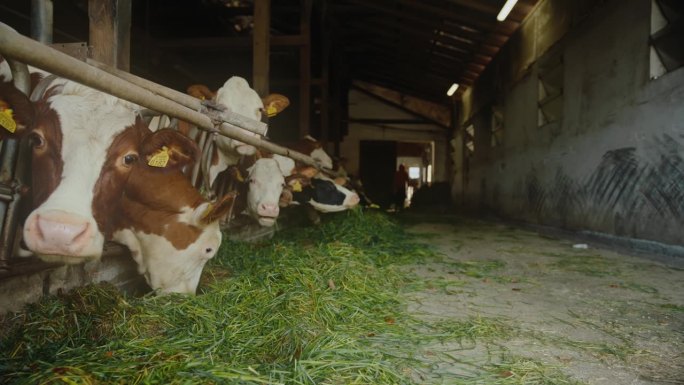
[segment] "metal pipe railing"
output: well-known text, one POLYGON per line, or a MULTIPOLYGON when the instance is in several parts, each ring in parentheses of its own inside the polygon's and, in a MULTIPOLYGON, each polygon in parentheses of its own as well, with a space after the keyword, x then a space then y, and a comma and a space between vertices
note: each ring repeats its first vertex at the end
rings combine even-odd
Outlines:
MULTIPOLYGON (((20 195, 16 193, 17 182, 15 180, 15 168, 17 161, 17 153, 19 149, 19 140, 14 138, 7 138, 2 141, 2 147, 0 150, 0 156, 2 163, 0 163, 0 187, 4 191, 0 200, 0 270, 4 270, 8 268, 8 251, 13 245, 12 241, 15 232, 16 214, 20 195)), ((26 65, 10 58, 6 58, 13 76, 13 83, 17 89, 27 94, 30 88, 30 76, 26 65)))
POLYGON ((144 107, 152 109, 188 122, 208 131, 217 133, 266 150, 276 154, 285 156, 327 172, 331 174, 331 170, 326 170, 312 158, 306 155, 272 143, 255 136, 250 132, 238 127, 223 122, 217 129, 211 119, 206 115, 181 105, 93 66, 78 60, 17 33, 5 24, 0 22, 0 53, 6 56, 52 73, 72 80, 144 107))
MULTIPOLYGON (((187 94, 177 91, 124 71, 109 66, 105 64, 92 59, 87 59, 86 63, 139 86, 168 99, 178 103, 195 111, 199 111, 205 108, 200 100, 187 94)), ((225 122, 246 129, 251 132, 261 135, 266 135, 268 126, 263 122, 248 118, 231 111, 224 111, 219 118, 225 122)))

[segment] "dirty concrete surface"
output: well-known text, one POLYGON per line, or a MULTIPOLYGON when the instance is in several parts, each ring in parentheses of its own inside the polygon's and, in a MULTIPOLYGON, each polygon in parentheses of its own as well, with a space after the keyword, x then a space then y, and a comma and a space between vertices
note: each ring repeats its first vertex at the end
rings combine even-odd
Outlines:
POLYGON ((445 217, 437 221, 412 220, 408 226, 410 232, 419 235, 438 250, 440 257, 423 264, 410 266, 406 269, 425 283, 421 287, 406 294, 409 313, 427 322, 458 325, 471 333, 469 338, 446 338, 426 344, 416 355, 430 368, 413 374, 414 380, 422 384, 461 384, 522 383, 615 385, 620 384, 684 384, 684 269, 676 266, 600 248, 594 245, 553 237, 499 223, 445 217))

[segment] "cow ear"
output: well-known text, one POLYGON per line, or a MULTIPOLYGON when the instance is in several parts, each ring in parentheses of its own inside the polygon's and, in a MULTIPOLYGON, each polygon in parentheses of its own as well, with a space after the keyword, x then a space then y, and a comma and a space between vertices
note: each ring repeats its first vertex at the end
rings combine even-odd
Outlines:
POLYGON ((283 156, 274 153, 273 158, 277 163, 282 175, 285 176, 291 175, 295 168, 295 163, 293 159, 283 156))
POLYGON ((201 214, 199 217, 200 224, 207 225, 227 216, 232 207, 237 194, 233 192, 230 193, 225 195, 215 202, 206 205, 202 205, 195 210, 201 210, 201 214))
POLYGON ((6 82, 0 81, 0 141, 5 137, 16 137, 21 136, 32 123, 34 115, 34 107, 28 96, 23 93, 19 90, 10 82, 6 82))
POLYGON ((187 87, 187 93, 192 96, 198 99, 203 100, 213 100, 216 94, 210 90, 206 85, 200 84, 195 84, 187 87))
POLYGON ((293 174, 298 174, 306 177, 310 179, 314 177, 319 173, 318 169, 312 166, 303 166, 296 168, 293 172, 293 174))
POLYGON ((279 94, 273 94, 269 95, 262 99, 264 110, 269 117, 273 117, 282 111, 289 106, 289 100, 286 96, 279 94))
POLYGON ((335 178, 334 179, 334 183, 337 185, 342 186, 346 186, 348 181, 348 178, 344 177, 337 177, 335 178))
POLYGON ((151 166, 167 169, 181 169, 187 165, 194 164, 198 157, 199 149, 196 143, 184 135, 174 130, 168 128, 164 128, 149 135, 144 139, 141 145, 140 154, 146 161, 151 166))

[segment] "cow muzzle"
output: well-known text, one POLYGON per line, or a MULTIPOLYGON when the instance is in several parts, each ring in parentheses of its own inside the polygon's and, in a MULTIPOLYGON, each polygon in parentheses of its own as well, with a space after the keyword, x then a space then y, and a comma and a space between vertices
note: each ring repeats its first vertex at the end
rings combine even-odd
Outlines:
POLYGON ((257 213, 258 215, 258 221, 261 226, 269 227, 274 225, 277 218, 279 214, 280 209, 278 204, 266 203, 262 203, 258 205, 257 213))
POLYGON ((344 206, 348 208, 352 208, 359 204, 360 200, 360 199, 358 195, 359 194, 353 193, 345 199, 344 204, 344 206))
POLYGON ((87 218, 60 210, 49 210, 42 212, 35 212, 30 215, 24 227, 24 240, 29 249, 46 261, 56 261, 73 264, 80 263, 88 259, 95 259, 101 256, 104 242, 104 238, 98 230, 94 221, 87 218))

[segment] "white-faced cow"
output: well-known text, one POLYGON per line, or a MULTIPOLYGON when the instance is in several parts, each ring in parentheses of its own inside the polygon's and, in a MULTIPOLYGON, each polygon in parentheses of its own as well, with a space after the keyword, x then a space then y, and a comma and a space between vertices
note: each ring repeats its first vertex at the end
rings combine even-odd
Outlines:
POLYGON ((5 107, 13 110, 14 132, 4 131, 7 136, 27 135, 32 144, 33 202, 36 208, 29 214, 24 226, 24 240, 30 250, 44 260, 74 264, 101 257, 105 240, 114 238, 130 247, 136 261, 152 288, 165 292, 194 292, 203 264, 216 253, 221 238, 217 222, 232 198, 227 196, 211 207, 179 172, 181 166, 196 159, 196 145, 180 134, 166 130, 153 134, 136 115, 138 107, 103 93, 64 79, 55 80, 42 97, 33 103, 3 78, 0 82, 0 99, 5 107), (139 164, 158 151, 164 152, 169 164, 156 170, 139 164))
MULTIPOLYGON (((205 85, 193 85, 188 88, 188 93, 202 100, 210 100, 217 104, 226 108, 230 111, 255 120, 260 121, 264 111, 270 116, 274 116, 289 105, 289 100, 285 96, 278 94, 270 94, 263 99, 252 89, 244 78, 233 76, 227 80, 223 86, 215 93, 211 92, 205 85)), ((230 166, 237 165, 242 156, 254 155, 256 151, 255 147, 231 138, 220 136, 215 138, 215 145, 209 170, 209 183, 213 184, 218 174, 225 170, 230 166)))

